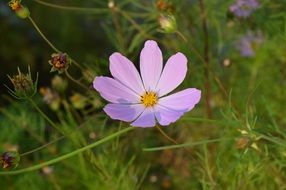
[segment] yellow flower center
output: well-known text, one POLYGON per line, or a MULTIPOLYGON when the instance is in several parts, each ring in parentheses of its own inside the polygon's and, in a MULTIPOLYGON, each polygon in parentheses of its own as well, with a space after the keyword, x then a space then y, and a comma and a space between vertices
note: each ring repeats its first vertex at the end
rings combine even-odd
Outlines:
POLYGON ((158 101, 158 97, 156 93, 154 92, 146 92, 145 94, 141 96, 141 103, 146 107, 151 107, 155 105, 158 101))

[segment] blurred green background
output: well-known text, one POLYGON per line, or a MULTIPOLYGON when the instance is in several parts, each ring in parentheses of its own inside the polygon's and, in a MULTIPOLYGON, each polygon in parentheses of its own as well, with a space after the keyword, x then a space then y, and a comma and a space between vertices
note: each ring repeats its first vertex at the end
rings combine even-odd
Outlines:
MULTIPOLYGON (((63 1, 47 0, 22 0, 22 4, 29 8, 32 18, 44 34, 60 51, 65 52, 84 68, 82 70, 73 63, 68 69, 72 79, 64 74, 50 73, 51 67, 48 62, 55 51, 46 43, 29 20, 19 18, 10 8, 7 1, 0 1, 0 78, 1 82, 0 117, 0 152, 15 150, 24 153, 53 141, 54 143, 44 148, 21 157, 19 168, 29 167, 75 150, 128 126, 129 124, 111 120, 102 110, 105 102, 91 86, 94 76, 109 75, 108 58, 114 52, 120 52, 133 61, 138 68, 140 52, 145 41, 149 39, 155 39, 162 50, 165 62, 173 54, 179 51, 184 53, 188 58, 188 72, 185 80, 178 90, 190 87, 195 87, 202 90, 202 99, 195 109, 170 126, 162 129, 180 144, 189 143, 181 148, 156 151, 146 151, 146 148, 173 145, 156 128, 144 129, 139 128, 86 152, 51 166, 47 166, 39 170, 12 176, 0 174, 0 189, 149 189, 174 189, 178 190, 197 189, 286 189, 286 158, 286 111, 285 107, 286 101, 286 0, 263 0, 257 1, 259 5, 246 17, 239 17, 229 8, 241 0, 122 0, 118 1, 96 0, 67 0, 63 1), (8 77, 17 74, 17 66, 25 73, 30 65, 33 80, 39 73, 38 92, 33 98, 38 108, 29 101, 13 100, 4 84, 14 89, 8 77), (61 130, 53 129, 37 109, 41 109, 61 130), (72 80, 77 80, 84 88, 72 80)), ((243 10, 252 8, 242 6, 243 10)))

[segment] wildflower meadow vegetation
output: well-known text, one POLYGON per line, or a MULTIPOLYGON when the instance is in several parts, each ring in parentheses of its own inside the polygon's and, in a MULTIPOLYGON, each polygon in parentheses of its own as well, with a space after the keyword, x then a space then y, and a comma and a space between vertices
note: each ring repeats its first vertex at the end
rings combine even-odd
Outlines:
POLYGON ((0 0, 0 77, 1 81, 0 118, 0 189, 23 190, 97 189, 108 190, 155 190, 159 189, 182 190, 212 189, 249 190, 286 190, 286 8, 286 1, 282 0, 61 0, 0 0))

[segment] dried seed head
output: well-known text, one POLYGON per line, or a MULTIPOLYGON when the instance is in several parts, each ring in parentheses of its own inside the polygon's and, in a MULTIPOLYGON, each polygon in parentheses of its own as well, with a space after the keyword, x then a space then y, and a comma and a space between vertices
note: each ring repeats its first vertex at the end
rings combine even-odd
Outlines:
POLYGON ((58 71, 60 73, 61 73, 68 69, 69 65, 71 64, 71 60, 67 54, 65 53, 55 53, 51 55, 51 61, 50 59, 49 64, 52 66, 51 71, 51 72, 58 71))
POLYGON ((10 94, 14 97, 18 99, 26 99, 31 97, 36 93, 37 89, 37 85, 38 75, 35 82, 35 84, 33 81, 31 77, 30 69, 28 66, 28 74, 25 74, 21 73, 20 69, 18 67, 18 74, 13 76, 13 77, 8 76, 14 87, 14 91, 7 87, 9 91, 10 94))
POLYGON ((17 167, 20 161, 20 156, 18 152, 12 151, 8 151, 10 152, 5 152, 1 155, 0 159, 0 163, 3 169, 12 169, 17 167))

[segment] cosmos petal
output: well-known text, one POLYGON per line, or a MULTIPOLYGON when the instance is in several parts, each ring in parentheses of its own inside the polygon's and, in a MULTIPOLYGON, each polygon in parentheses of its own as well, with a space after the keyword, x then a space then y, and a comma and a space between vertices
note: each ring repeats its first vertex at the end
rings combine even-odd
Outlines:
POLYGON ((134 92, 116 80, 108 77, 96 77, 93 82, 93 86, 100 94, 104 99, 113 103, 122 103, 126 104, 131 103, 139 103, 140 101, 140 96, 139 96, 134 92))
POLYGON ((201 91, 195 88, 189 88, 184 90, 162 98, 160 98, 158 104, 165 107, 175 111, 185 112, 189 111, 194 108, 194 107, 199 101, 201 97, 201 91))
POLYGON ((161 74, 163 65, 163 60, 162 53, 156 42, 151 40, 147 40, 149 41, 146 41, 144 47, 141 52, 140 57, 140 70, 142 78, 146 91, 155 91, 156 87, 157 84, 161 74))
POLYGON ((121 120, 126 122, 130 122, 133 121, 144 111, 145 107, 141 104, 132 104, 128 105, 124 104, 107 104, 104 108, 104 110, 108 116, 109 115, 112 119, 121 120))
POLYGON ((149 127, 154 127, 156 125, 154 111, 152 108, 146 108, 142 114, 132 123, 131 124, 132 126, 139 127, 144 127, 142 128, 149 127))
POLYGON ((165 66, 157 86, 158 95, 159 97, 163 96, 167 94, 173 90, 181 84, 185 77, 187 72, 187 59, 185 55, 181 53, 177 53, 169 58, 165 66))
POLYGON ((140 76, 139 73, 133 63, 127 58, 119 53, 114 53, 109 57, 110 63, 110 70, 113 77, 118 80, 123 84, 133 90, 140 95, 144 93, 145 90, 140 76))
POLYGON ((169 125, 169 124, 174 122, 178 120, 184 113, 185 112, 181 111, 172 110, 163 106, 158 105, 154 107, 155 111, 155 115, 156 119, 160 124, 160 125, 165 126, 169 125))

